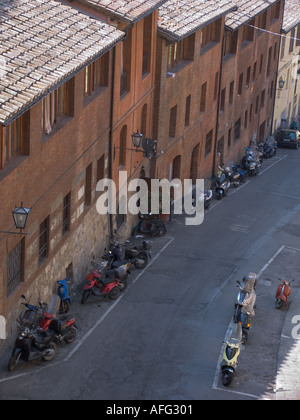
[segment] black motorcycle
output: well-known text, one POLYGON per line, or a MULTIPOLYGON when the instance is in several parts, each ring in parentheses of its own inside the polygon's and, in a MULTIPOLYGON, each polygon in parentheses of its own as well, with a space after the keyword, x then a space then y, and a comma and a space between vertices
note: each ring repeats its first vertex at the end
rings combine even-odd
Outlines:
POLYGON ((53 360, 56 355, 56 351, 57 347, 56 345, 55 338, 53 335, 48 336, 42 329, 31 330, 28 326, 19 331, 19 334, 15 342, 15 345, 10 358, 8 365, 8 371, 12 371, 16 366, 20 360, 20 359, 26 362, 43 359, 45 361, 49 362, 53 360))
POLYGON ((155 219, 150 215, 139 215, 139 221, 138 223, 133 230, 132 235, 135 236, 139 234, 146 235, 163 237, 167 232, 167 230, 164 221, 160 219, 155 219))
POLYGON ((239 287, 240 291, 237 296, 235 303, 235 307, 233 319, 235 323, 240 324, 242 328, 242 343, 244 344, 247 342, 250 328, 251 328, 252 319, 251 319, 254 314, 254 308, 256 300, 256 296, 255 289, 257 280, 257 276, 253 273, 249 273, 249 275, 243 279, 243 283, 237 282, 237 287, 239 287))
POLYGON ((153 243, 152 241, 144 241, 139 245, 132 248, 129 248, 122 244, 118 241, 111 241, 110 249, 108 254, 106 254, 103 258, 109 262, 109 268, 113 269, 118 268, 129 263, 129 262, 135 265, 136 268, 141 269, 145 268, 148 263, 149 259, 152 258, 151 254, 151 250, 153 243))
POLYGON ((217 174, 216 183, 216 189, 217 199, 219 200, 227 195, 230 187, 231 185, 229 178, 229 174, 226 170, 219 166, 218 168, 219 170, 217 174))

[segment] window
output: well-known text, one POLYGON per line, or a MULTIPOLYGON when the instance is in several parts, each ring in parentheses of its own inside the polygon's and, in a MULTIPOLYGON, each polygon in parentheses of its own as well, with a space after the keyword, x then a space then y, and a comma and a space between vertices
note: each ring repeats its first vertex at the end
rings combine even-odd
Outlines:
POLYGON ((189 95, 186 99, 186 103, 185 120, 185 127, 189 126, 190 122, 190 117, 191 101, 191 95, 189 95))
POLYGON ((177 110, 177 105, 171 109, 170 116, 169 132, 169 136, 170 138, 174 138, 176 134, 176 128, 177 110))
POLYGON ((214 94, 214 100, 217 100, 219 87, 219 73, 218 71, 215 75, 215 79, 214 94))
POLYGON ((246 88, 249 88, 250 83, 251 71, 251 66, 249 66, 247 70, 246 83, 246 88))
POLYGON ((204 49, 212 44, 212 45, 216 43, 220 42, 221 26, 221 24, 222 20, 220 19, 216 21, 203 28, 201 34, 201 50, 204 49))
POLYGON ((229 99, 229 104, 231 105, 233 103, 234 89, 234 82, 233 80, 230 84, 229 99))
POLYGON ((225 36, 224 49, 224 56, 234 54, 236 54, 237 48, 238 35, 238 31, 236 31, 232 33, 228 31, 227 31, 225 36))
MULTIPOLYGON (((267 11, 264 11, 266 12, 260 14, 258 18, 258 22, 257 26, 261 29, 266 29, 267 19, 267 11)), ((261 31, 259 31, 258 34, 259 35, 263 32, 261 31)))
POLYGON ((41 265, 48 256, 49 254, 49 216, 40 224, 39 245, 39 264, 41 265))
POLYGON ((265 90, 262 91, 261 102, 261 108, 263 108, 265 104, 265 90))
POLYGON ((207 82, 206 82, 202 85, 201 90, 200 107, 200 112, 205 112, 206 110, 206 103, 207 87, 207 82))
POLYGON ((297 34, 296 39, 297 37, 296 42, 296 46, 300 46, 300 24, 297 29, 297 34))
POLYGON ((21 116, 16 120, 12 123, 6 127, 0 127, 0 146, 1 156, 0 169, 3 169, 8 162, 16 156, 22 153, 23 129, 23 117, 21 116))
POLYGON ((119 153, 120 151, 119 158, 119 167, 124 167, 126 164, 126 154, 127 136, 127 126, 125 125, 122 129, 120 135, 120 148, 119 153))
POLYGON ((71 198, 71 192, 64 197, 63 208, 63 219, 62 234, 64 235, 68 232, 70 231, 70 216, 71 198))
POLYGON ((168 50, 168 70, 170 70, 177 66, 180 63, 186 60, 190 60, 190 61, 194 59, 194 51, 195 35, 192 35, 178 42, 172 43, 174 44, 169 45, 168 50))
POLYGON ((92 201, 92 163, 86 168, 85 185, 85 206, 90 206, 92 201))
POLYGON ((238 93, 239 96, 242 95, 243 87, 243 77, 244 77, 243 73, 241 74, 240 74, 239 78, 238 93))
POLYGON ((24 281, 24 240, 22 240, 8 253, 7 276, 7 297, 11 295, 19 285, 21 283, 24 281))
POLYGON ((64 116, 68 114, 68 85, 67 83, 52 92, 43 99, 42 105, 43 109, 42 108, 43 122, 43 131, 45 134, 49 134, 52 132, 54 125, 64 117, 64 116))
POLYGON ((243 26, 242 33, 242 47, 253 41, 254 37, 254 32, 255 20, 253 20, 248 24, 243 26))
POLYGON ((232 147, 231 146, 232 134, 232 129, 231 127, 228 131, 228 148, 232 147))
POLYGON ((296 40, 294 40, 296 32, 296 31, 294 28, 291 33, 290 44, 289 48, 289 52, 292 53, 294 49, 294 41, 296 40))
POLYGON ((142 74, 144 75, 150 72, 151 62, 151 54, 152 44, 151 46, 152 38, 152 15, 148 15, 144 20, 143 39, 143 46, 142 67, 142 74))
POLYGON ((280 15, 280 2, 277 3, 271 7, 270 12, 270 22, 273 23, 274 21, 279 19, 280 15))
POLYGON ((241 131, 241 119, 240 119, 235 123, 234 136, 234 141, 236 142, 240 139, 241 131))
POLYGON ((264 57, 262 53, 260 63, 260 71, 259 69, 260 75, 262 73, 263 69, 264 57))
POLYGON ((205 150, 205 158, 211 153, 212 147, 213 131, 212 129, 207 135, 206 137, 205 150))
POLYGON ((96 90, 101 87, 108 86, 108 54, 106 54, 85 68, 84 73, 84 95, 87 96, 92 94, 96 90))
POLYGON ((105 155, 103 154, 97 162, 97 183, 101 180, 105 178, 105 155))
POLYGON ((222 90, 221 95, 220 110, 222 112, 224 112, 225 108, 226 92, 226 88, 225 88, 223 89, 222 90))
POLYGON ((131 64, 131 48, 132 36, 132 32, 130 29, 125 40, 121 42, 121 69, 120 92, 120 96, 124 95, 130 91, 130 86, 131 64))
POLYGON ((257 64, 257 60, 254 64, 253 69, 253 81, 254 83, 256 78, 257 64))
POLYGON ((271 65, 273 53, 272 52, 272 45, 269 49, 268 54, 267 72, 267 76, 269 76, 270 75, 271 65))

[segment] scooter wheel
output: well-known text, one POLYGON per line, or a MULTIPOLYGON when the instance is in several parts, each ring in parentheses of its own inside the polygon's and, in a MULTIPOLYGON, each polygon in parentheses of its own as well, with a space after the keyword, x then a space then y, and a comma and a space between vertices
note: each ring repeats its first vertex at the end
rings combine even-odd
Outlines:
POLYGON ((127 287, 128 283, 127 284, 127 280, 128 279, 124 278, 123 279, 119 281, 119 283, 118 287, 122 293, 127 287))
POLYGON ((227 387, 228 386, 232 383, 234 375, 234 373, 229 371, 226 371, 226 370, 222 372, 222 384, 227 387))
POLYGON ((284 303, 282 299, 277 299, 275 303, 275 305, 277 309, 281 309, 282 308, 284 303))
POLYGON ((61 314, 65 314, 69 312, 70 306, 69 302, 65 301, 61 301, 60 308, 59 306, 59 311, 61 314))
POLYGON ((135 267, 139 269, 142 269, 146 267, 148 263, 148 258, 147 254, 142 253, 138 255, 137 259, 134 263, 135 267))
POLYGON ((70 329, 67 335, 66 336, 65 338, 64 336, 64 341, 69 344, 73 343, 75 341, 77 333, 75 329, 76 328, 70 328, 70 329))
POLYGON ((47 362, 49 362, 53 360, 54 359, 56 355, 56 351, 57 347, 55 343, 53 342, 52 341, 49 345, 49 353, 43 356, 43 360, 47 362))
POLYGON ((18 363, 21 356, 21 352, 18 353, 14 354, 13 354, 10 359, 8 365, 8 370, 9 372, 15 369, 15 368, 18 363))
POLYGON ((110 292, 108 295, 111 300, 115 300, 119 297, 120 293, 120 289, 118 287, 114 287, 110 292))
POLYGON ((85 290, 82 297, 81 302, 81 304, 85 304, 90 293, 90 292, 89 290, 85 290))

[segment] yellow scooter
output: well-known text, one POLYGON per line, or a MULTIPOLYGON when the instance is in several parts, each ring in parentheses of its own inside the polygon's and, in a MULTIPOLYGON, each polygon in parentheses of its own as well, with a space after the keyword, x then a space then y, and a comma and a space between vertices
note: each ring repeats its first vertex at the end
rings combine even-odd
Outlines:
POLYGON ((238 363, 237 359, 240 354, 242 341, 242 328, 240 324, 234 324, 231 331, 227 341, 223 342, 226 344, 223 355, 223 359, 221 364, 222 384, 225 386, 229 386, 232 382, 238 363))

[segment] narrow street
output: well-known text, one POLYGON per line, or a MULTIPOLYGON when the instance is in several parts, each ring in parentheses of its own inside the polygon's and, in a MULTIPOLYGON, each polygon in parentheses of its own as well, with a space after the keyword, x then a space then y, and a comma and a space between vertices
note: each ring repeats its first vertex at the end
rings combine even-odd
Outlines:
MULTIPOLYGON (((286 312, 276 311, 274 303, 278 277, 298 275, 299 269, 299 254, 288 249, 300 249, 300 150, 278 149, 277 157, 264 161, 260 174, 239 187, 231 189, 228 197, 221 201, 214 200, 201 226, 185 227, 183 216, 172 220, 166 237, 155 239, 154 261, 142 272, 134 271, 126 291, 115 303, 92 301, 82 308, 79 294, 70 313, 77 315, 79 329, 77 343, 59 349, 57 357, 53 362, 19 366, 13 373, 5 372, 10 353, 2 354, 0 366, 0 399, 131 400, 274 399, 280 337, 286 312), (224 388, 219 379, 218 370, 222 344, 232 317, 234 300, 238 290, 234 284, 250 271, 262 274, 257 289, 257 306, 249 341, 242 351, 236 376, 231 387, 224 388), (283 245, 289 247, 281 252, 279 262, 272 259, 283 245)), ((297 277, 291 294, 299 288, 300 281, 297 277)))

